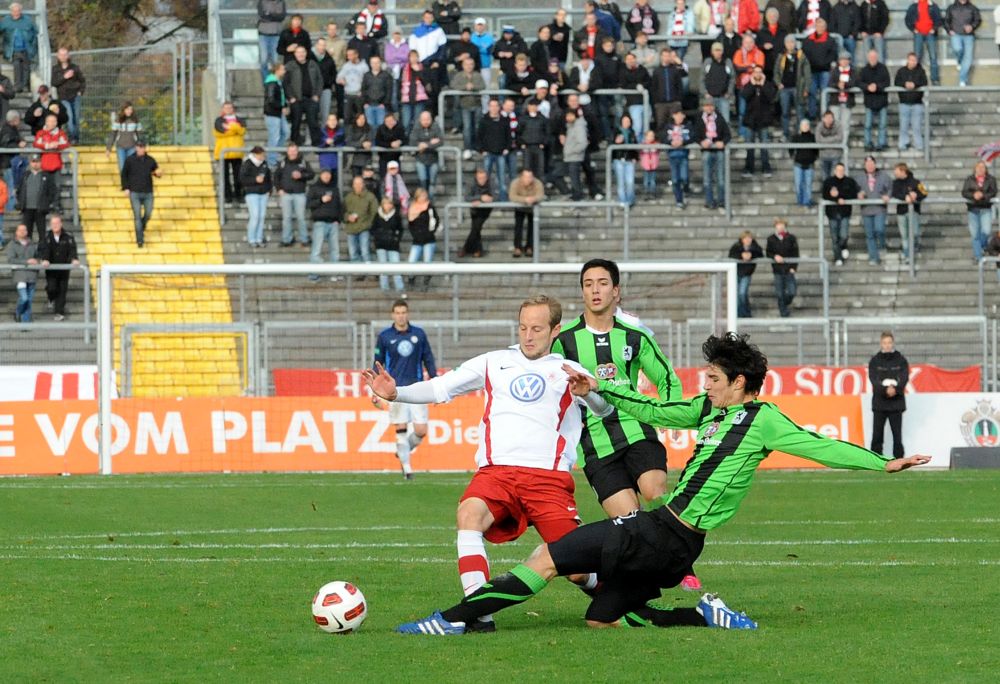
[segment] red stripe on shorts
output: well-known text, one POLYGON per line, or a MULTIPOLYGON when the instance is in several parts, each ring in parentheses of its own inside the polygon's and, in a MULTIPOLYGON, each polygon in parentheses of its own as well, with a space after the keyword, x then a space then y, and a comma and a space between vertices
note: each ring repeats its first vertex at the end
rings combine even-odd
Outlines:
MULTIPOLYGON (((573 398, 568 384, 560 401, 560 408, 558 420, 556 428, 558 432, 569 408, 573 402, 573 398)), ((558 469, 559 460, 566 443, 565 436, 560 434, 556 446, 553 466, 553 470, 558 469)))
POLYGON ((492 465, 491 454, 491 428, 490 415, 493 397, 492 394, 492 387, 487 368, 485 380, 485 390, 487 395, 487 399, 484 410, 483 421, 485 428, 485 454, 488 464, 492 465))

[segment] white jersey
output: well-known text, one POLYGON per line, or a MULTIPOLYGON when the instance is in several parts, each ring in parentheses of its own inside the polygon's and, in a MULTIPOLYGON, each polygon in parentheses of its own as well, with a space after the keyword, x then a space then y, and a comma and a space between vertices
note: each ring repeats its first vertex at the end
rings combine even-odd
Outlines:
POLYGON ((553 470, 569 471, 576 459, 576 450, 582 429, 582 414, 578 407, 584 403, 570 393, 567 375, 561 366, 567 364, 584 373, 590 374, 578 364, 567 360, 559 354, 550 354, 535 360, 527 359, 516 345, 510 348, 486 353, 469 360, 447 373, 429 381, 433 387, 436 402, 445 402, 468 392, 485 389, 485 405, 479 433, 479 444, 476 456, 478 468, 490 465, 517 466, 553 470))

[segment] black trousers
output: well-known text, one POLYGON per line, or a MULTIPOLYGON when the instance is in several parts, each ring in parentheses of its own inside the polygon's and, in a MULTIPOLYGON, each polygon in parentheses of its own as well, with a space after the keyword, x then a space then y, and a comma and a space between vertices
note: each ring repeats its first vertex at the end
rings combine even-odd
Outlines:
POLYGON ((534 230, 533 211, 529 211, 515 210, 514 243, 514 248, 527 249, 533 249, 534 243, 534 230))
POLYGON ((883 453, 884 435, 885 422, 888 421, 893 439, 893 458, 900 458, 904 457, 904 447, 902 443, 902 411, 889 412, 873 410, 873 433, 871 445, 871 450, 877 453, 883 453))
POLYGON ((33 232, 38 234, 37 240, 44 238, 46 231, 46 223, 48 212, 47 210, 31 209, 24 209, 22 213, 22 221, 27 227, 29 240, 36 240, 33 236, 33 232))
POLYGON ((463 250, 466 255, 472 255, 483 251, 481 233, 486 221, 492 213, 492 209, 471 209, 471 229, 463 247, 463 250))
POLYGON ((523 168, 531 169, 537 179, 541 179, 545 177, 545 148, 540 145, 527 145, 524 147, 523 164, 523 168))
POLYGON ((319 103, 311 98, 305 98, 290 105, 290 139, 294 141, 299 145, 305 145, 305 136, 300 131, 303 119, 310 136, 312 146, 319 146, 322 134, 318 119, 319 113, 319 103))
POLYGON ((237 158, 223 159, 224 179, 224 192, 226 201, 240 200, 244 197, 240 180, 240 172, 243 159, 237 158))
POLYGON ((49 301, 53 303, 54 313, 60 315, 65 314, 65 306, 69 283, 70 273, 68 270, 46 271, 46 292, 49 301))

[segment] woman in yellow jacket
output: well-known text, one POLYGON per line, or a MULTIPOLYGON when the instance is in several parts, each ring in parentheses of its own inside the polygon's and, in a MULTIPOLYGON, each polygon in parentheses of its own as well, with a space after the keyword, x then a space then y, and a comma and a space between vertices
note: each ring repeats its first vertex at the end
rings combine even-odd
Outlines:
POLYGON ((215 119, 213 131, 215 139, 215 146, 214 153, 215 159, 223 161, 225 198, 226 203, 242 201, 243 193, 240 181, 240 171, 243 155, 242 151, 232 151, 226 152, 222 160, 222 150, 228 148, 242 148, 245 144, 246 121, 236 115, 233 103, 228 101, 223 104, 221 115, 215 119))

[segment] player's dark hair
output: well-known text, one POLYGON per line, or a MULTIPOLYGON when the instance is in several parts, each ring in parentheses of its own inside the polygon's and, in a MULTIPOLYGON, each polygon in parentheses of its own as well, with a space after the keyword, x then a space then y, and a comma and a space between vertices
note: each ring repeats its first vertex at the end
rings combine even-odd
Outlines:
POLYGON ((619 286, 620 280, 620 272, 617 264, 613 261, 599 258, 588 260, 583 266, 580 273, 580 286, 583 287, 583 282, 584 274, 592 268, 602 268, 610 274, 613 286, 619 286))
POLYGON ((408 302, 404 299, 397 299, 393 302, 391 310, 393 311, 397 308, 401 307, 408 310, 408 302))
POLYGON ((707 363, 717 366, 723 371, 730 382, 734 381, 739 375, 743 375, 745 379, 744 391, 748 394, 755 395, 760 393, 767 371, 767 358, 756 345, 751 343, 748 335, 728 332, 722 336, 711 335, 703 344, 702 350, 707 363))

